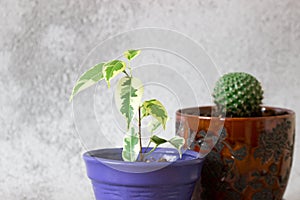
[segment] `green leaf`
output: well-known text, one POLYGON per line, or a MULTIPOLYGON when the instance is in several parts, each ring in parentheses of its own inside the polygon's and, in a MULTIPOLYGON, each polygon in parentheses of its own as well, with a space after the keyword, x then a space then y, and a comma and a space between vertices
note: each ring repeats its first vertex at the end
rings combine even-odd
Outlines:
POLYGON ((117 108, 119 109, 122 115, 126 118, 127 124, 127 129, 129 129, 132 120, 135 114, 137 113, 141 100, 144 90, 142 83, 139 79, 132 77, 123 77, 118 81, 116 90, 115 91, 115 100, 117 108))
POLYGON ((124 137, 123 144, 122 157, 124 161, 132 162, 136 161, 137 158, 139 154, 139 140, 138 135, 134 132, 134 128, 132 128, 131 131, 132 132, 131 135, 127 135, 124 137))
POLYGON ((139 50, 126 50, 128 51, 124 52, 124 56, 129 60, 132 60, 133 59, 140 54, 141 51, 139 50))
POLYGON ((166 128, 166 124, 168 117, 168 116, 167 112, 165 108, 160 101, 159 101, 155 99, 151 99, 153 100, 145 101, 142 105, 142 116, 145 117, 150 115, 152 116, 160 122, 164 129, 166 128))
POLYGON ((104 63, 99 63, 91 68, 87 71, 82 74, 79 79, 76 83, 72 91, 72 93, 69 100, 71 101, 75 95, 79 93, 81 91, 95 84, 99 81, 103 79, 103 75, 102 70, 103 72, 104 63))
POLYGON ((153 135, 150 139, 150 141, 156 144, 157 146, 167 142, 168 141, 155 135, 153 135))
POLYGON ((158 146, 167 142, 168 142, 168 141, 155 135, 153 135, 150 139, 151 142, 155 143, 155 145, 149 152, 148 151, 146 155, 150 155, 151 153, 155 151, 155 148, 156 150, 158 146))
POLYGON ((109 88, 110 86, 110 80, 116 76, 121 73, 126 69, 126 65, 125 62, 118 60, 113 60, 104 64, 103 75, 108 85, 109 88))
POLYGON ((182 156, 182 152, 181 150, 185 142, 185 139, 184 138, 179 136, 176 136, 171 139, 167 141, 174 146, 178 151, 180 155, 180 159, 182 156))
POLYGON ((168 142, 177 149, 181 159, 182 156, 182 152, 181 150, 185 142, 185 139, 183 137, 177 136, 174 137, 169 140, 166 140, 155 135, 153 135, 150 139, 150 141, 156 144, 152 151, 151 152, 155 149, 160 145, 165 143, 168 142))

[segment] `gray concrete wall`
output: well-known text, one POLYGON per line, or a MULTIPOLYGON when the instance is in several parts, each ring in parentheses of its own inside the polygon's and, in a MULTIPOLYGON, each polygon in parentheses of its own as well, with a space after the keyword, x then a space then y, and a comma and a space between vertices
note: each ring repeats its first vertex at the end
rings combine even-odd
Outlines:
MULTIPOLYGON (((55 200, 70 199, 74 200, 93 199, 91 187, 86 177, 81 155, 85 150, 74 128, 71 107, 68 101, 71 89, 77 78, 79 66, 93 47, 108 37, 121 32, 143 27, 160 27, 176 30, 187 35, 203 45, 222 73, 234 71, 246 71, 258 77, 265 89, 264 104, 290 108, 299 113, 300 57, 300 1, 296 0, 249 0, 180 0, 176 1, 166 0, 123 1, 95 0, 80 1, 58 0, 47 1, 43 0, 0 0, 0 144, 0 199, 19 200, 55 200)), ((297 134, 294 166, 285 198, 289 200, 297 199, 299 195, 300 174, 299 163, 300 140, 297 134)), ((297 118, 297 128, 300 123, 297 118)))

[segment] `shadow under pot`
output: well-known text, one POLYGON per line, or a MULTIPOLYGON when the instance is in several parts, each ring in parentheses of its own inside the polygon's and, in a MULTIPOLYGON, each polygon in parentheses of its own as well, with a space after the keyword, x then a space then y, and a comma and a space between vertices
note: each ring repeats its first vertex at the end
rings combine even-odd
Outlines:
POLYGON ((216 132, 215 135, 219 135, 218 142, 207 156, 202 170, 201 181, 195 189, 193 197, 193 200, 201 199, 244 200, 251 200, 270 199, 281 200, 285 191, 288 181, 292 165, 294 144, 295 128, 295 113, 289 109, 270 107, 262 107, 260 117, 237 118, 225 118, 222 127, 213 125, 213 119, 217 117, 211 117, 214 107, 210 106, 202 107, 188 108, 177 111, 176 116, 177 121, 176 123, 177 129, 182 128, 179 124, 185 124, 184 129, 180 131, 186 139, 191 141, 190 144, 192 150, 199 151, 201 146, 204 144, 203 139, 208 132, 216 132))

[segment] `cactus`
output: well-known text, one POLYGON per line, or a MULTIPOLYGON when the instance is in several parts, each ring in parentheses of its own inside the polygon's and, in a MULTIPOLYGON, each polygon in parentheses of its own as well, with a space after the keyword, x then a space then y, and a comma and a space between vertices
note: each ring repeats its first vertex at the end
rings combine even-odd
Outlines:
POLYGON ((236 72, 232 73, 229 73, 222 76, 217 82, 214 89, 213 94, 214 101, 217 107, 217 113, 231 117, 252 117, 261 115, 261 110, 260 106, 262 103, 263 95, 263 91, 260 82, 256 78, 249 74, 242 72, 236 72))

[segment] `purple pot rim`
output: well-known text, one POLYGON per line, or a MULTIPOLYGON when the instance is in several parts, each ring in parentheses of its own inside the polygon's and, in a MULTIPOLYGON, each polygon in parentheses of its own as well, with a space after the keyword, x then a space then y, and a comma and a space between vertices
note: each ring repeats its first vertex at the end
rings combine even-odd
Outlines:
MULTIPOLYGON (((107 148, 103 149, 99 149, 88 151, 83 154, 83 159, 88 162, 100 162, 107 165, 112 166, 119 166, 121 165, 132 166, 136 168, 142 168, 146 166, 148 167, 153 166, 157 167, 169 165, 176 166, 190 165, 202 163, 205 158, 200 158, 198 152, 190 150, 185 150, 184 154, 190 157, 192 157, 192 159, 186 160, 181 160, 179 159, 173 162, 129 162, 121 160, 110 159, 93 156, 91 154, 95 153, 95 152, 111 150, 113 151, 118 150, 122 150, 122 148, 107 148)), ((170 148, 156 148, 159 150, 164 149, 172 152, 177 151, 177 150, 170 148)))

